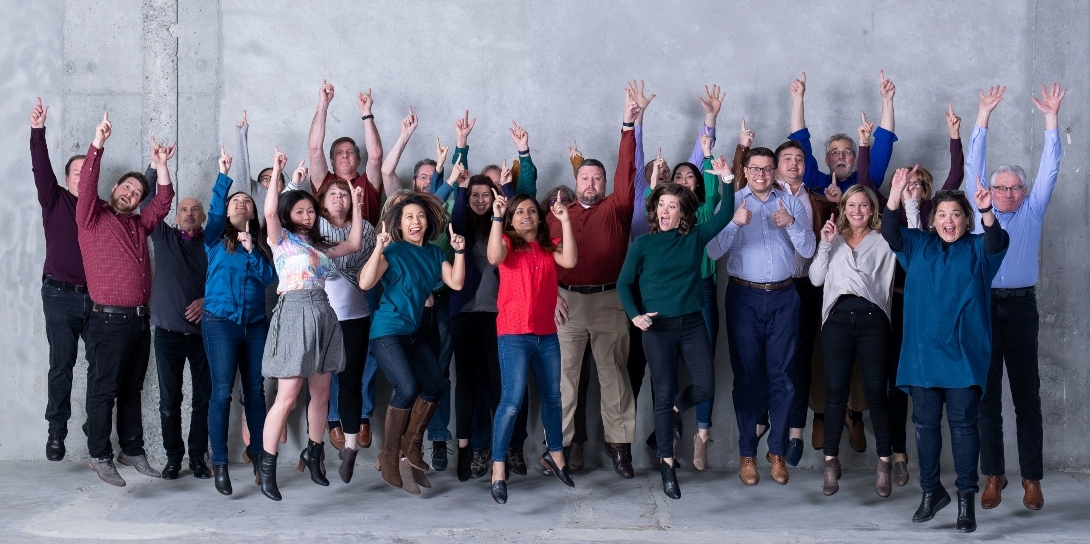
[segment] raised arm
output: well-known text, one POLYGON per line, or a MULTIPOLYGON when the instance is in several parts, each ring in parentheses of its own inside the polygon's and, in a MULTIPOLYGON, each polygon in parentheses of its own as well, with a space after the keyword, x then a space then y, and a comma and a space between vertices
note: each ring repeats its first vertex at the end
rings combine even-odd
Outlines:
POLYGON ((625 221, 631 222, 634 208, 635 147, 634 132, 634 122, 639 113, 640 108, 626 88, 626 100, 618 156, 618 160, 614 177, 614 190, 622 215, 626 217, 625 221))
MULTIPOLYGON (((635 178, 635 205, 638 209, 642 203, 642 198, 648 187, 645 170, 646 159, 643 147, 643 120, 646 109, 656 95, 646 96, 644 92, 644 81, 631 80, 628 84, 629 93, 641 109, 634 122, 634 128, 636 143, 634 163, 636 167, 635 178)), ((578 167, 573 158, 573 166, 578 167)), ((570 153, 573 148, 569 148, 570 153)))
POLYGON ((461 235, 454 233, 452 225, 448 224, 448 233, 451 247, 454 253, 454 263, 442 262, 442 279, 445 284, 453 290, 460 291, 464 284, 465 272, 465 238, 461 235))
POLYGON ((1045 117, 1045 135, 1041 158, 1036 178, 1028 198, 1030 208, 1039 218, 1043 218, 1046 209, 1057 180, 1059 167, 1062 154, 1061 145, 1058 135, 1058 112, 1066 91, 1057 83, 1053 83, 1050 90, 1042 86, 1042 99, 1033 98, 1034 104, 1045 117))
POLYGON ((733 191, 739 191, 746 186, 747 182, 744 175, 744 160, 745 154, 750 148, 755 137, 755 133, 746 127, 745 119, 743 118, 741 122, 741 127, 739 135, 739 142, 736 147, 734 157, 731 166, 731 174, 733 177, 733 182, 732 187, 733 191))
POLYGON ((810 134, 806 126, 804 114, 804 97, 806 90, 806 76, 805 71, 800 78, 793 81, 791 87, 792 104, 791 117, 791 132, 788 139, 797 141, 803 149, 805 160, 803 183, 810 189, 821 191, 832 182, 832 175, 821 172, 819 165, 814 155, 810 138, 810 134))
MULTIPOLYGON (((443 185, 443 181, 442 174, 444 170, 445 162, 449 149, 449 147, 442 145, 438 137, 436 137, 436 166, 429 182, 429 192, 437 196, 440 189, 443 185)), ((447 198, 440 197, 444 202, 447 198)))
MULTIPOLYGON (((372 111, 373 102, 370 87, 366 93, 360 92, 357 97, 359 110, 363 123, 365 148, 368 154, 365 170, 368 180, 377 191, 381 192, 384 186, 382 175, 383 149, 372 111)), ((394 189, 396 191, 400 184, 397 183, 394 189)))
MULTIPOLYGON (((267 240, 270 246, 275 247, 280 243, 282 226, 277 212, 282 189, 281 174, 287 162, 287 156, 277 148, 274 155, 272 176, 264 205, 263 212, 266 220, 267 240)), ((300 168, 304 168, 304 163, 300 162, 300 168)), ((315 179, 312 174, 311 180, 315 179)))
POLYGON ((391 243, 391 237, 386 230, 386 224, 380 221, 380 230, 376 235, 376 242, 375 247, 367 261, 360 271, 358 281, 358 286, 364 291, 374 288, 379 282, 382 276, 388 268, 388 264, 383 255, 384 251, 391 243))
POLYGON ((980 98, 975 126, 970 138, 968 153, 966 157, 965 174, 970 180, 975 179, 980 180, 980 187, 987 187, 984 182, 987 178, 986 167, 986 136, 991 113, 1002 100, 1006 86, 991 86, 986 94, 983 90, 979 90, 980 98))
POLYGON ((499 266, 506 258, 508 251, 504 238, 503 232, 505 215, 508 201, 505 197, 494 189, 492 189, 494 197, 493 206, 493 217, 490 232, 486 249, 486 255, 490 264, 494 266, 499 266))
POLYGON ((688 162, 695 164, 700 164, 702 159, 705 155, 702 150, 701 139, 702 135, 710 135, 713 147, 715 142, 715 131, 717 116, 721 108, 723 99, 726 97, 718 85, 712 85, 710 89, 706 84, 704 90, 705 96, 697 98, 701 105, 704 111, 704 117, 703 124, 696 137, 692 151, 688 162))
POLYGON ((227 212, 227 195, 234 181, 228 176, 233 160, 232 155, 226 154, 224 149, 221 145, 221 156, 218 161, 219 169, 219 174, 213 188, 211 200, 209 206, 205 228, 204 244, 208 247, 212 247, 219 243, 225 229, 227 212))
POLYGON ((537 194, 537 181, 538 175, 536 167, 530 155, 527 131, 520 126, 514 121, 512 121, 512 126, 509 130, 512 139, 516 146, 518 154, 518 180, 516 190, 516 194, 524 194, 536 198, 537 194))
POLYGON ((157 176, 157 194, 145 209, 141 210, 140 219, 141 225, 149 233, 158 226, 169 212, 174 195, 174 191, 168 166, 168 160, 173 154, 170 148, 158 144, 153 135, 151 139, 152 149, 152 163, 156 170, 157 176))
MULTIPOLYGON (((577 146, 577 141, 573 141, 573 146, 568 146, 569 154, 569 160, 572 166, 573 172, 573 176, 577 178, 579 165, 584 161, 584 158, 577 146)), ((640 134, 641 130, 637 124, 636 134, 640 134)))
POLYGON ((44 207, 51 205, 53 193, 59 189, 57 179, 49 159, 49 154, 45 134, 45 125, 48 107, 43 105, 39 96, 35 106, 29 115, 31 127, 30 147, 32 162, 32 170, 40 204, 44 207))
POLYGON ((81 197, 77 197, 76 213, 75 211, 77 225, 87 228, 93 225, 94 219, 94 212, 97 207, 98 199, 98 187, 101 159, 103 152, 103 145, 112 133, 112 124, 108 118, 108 112, 104 112, 103 120, 96 127, 95 135, 86 155, 87 155, 80 172, 80 192, 81 197))
POLYGON ((401 120, 401 125, 399 136, 382 162, 381 169, 381 177, 384 189, 387 195, 391 195, 401 188, 401 183, 396 174, 396 168, 408 142, 418 125, 418 120, 410 106, 407 116, 401 120))
MULTIPOLYGON (((872 153, 870 142, 874 123, 866 120, 865 112, 861 112, 862 121, 857 130, 858 136, 858 149, 857 160, 858 184, 871 189, 877 197, 880 206, 884 205, 886 196, 880 191, 881 179, 875 181, 870 175, 870 168, 872 153)), ((825 195, 831 202, 839 202, 842 193, 835 183, 826 188, 825 195)))
POLYGON ((1009 245, 1009 236, 996 219, 993 212, 991 194, 990 190, 979 186, 974 196, 974 203, 980 212, 981 222, 983 226, 985 251, 990 254, 997 254, 1005 250, 1009 245))
POLYGON ((948 109, 945 113, 947 127, 950 139, 949 147, 950 157, 950 170, 946 179, 941 190, 954 190, 961 186, 964 180, 965 172, 964 156, 960 138, 960 126, 961 118, 955 114, 950 101, 948 109))
POLYGON ((469 169, 467 156, 468 154, 468 137, 475 125, 476 118, 470 119, 468 111, 466 110, 464 116, 458 119, 455 126, 456 132, 456 146, 454 154, 452 158, 452 164, 459 161, 467 170, 469 169))
POLYGON ((706 195, 706 200, 703 206, 710 210, 715 210, 715 214, 708 220, 697 226, 697 235, 701 237, 701 245, 705 245, 727 226, 734 214, 734 193, 731 189, 732 183, 730 168, 724 156, 714 161, 705 158, 702 165, 706 195), (723 200, 719 202, 719 186, 725 187, 723 200), (715 204, 710 204, 714 198, 715 204))
MULTIPOLYGON (((138 210, 142 212, 150 205, 158 193, 158 171, 155 166, 153 157, 153 161, 149 165, 144 174, 149 183, 149 191, 142 199, 138 206, 138 210)), ((168 161, 173 158, 176 148, 176 143, 166 148, 168 161)))
POLYGON ((880 70, 879 84, 881 100, 882 104, 881 108, 880 127, 890 132, 895 132, 894 99, 896 88, 892 81, 884 76, 884 70, 880 70))
POLYGON ((790 129, 792 133, 797 132, 806 128, 804 108, 804 97, 806 89, 806 73, 803 72, 800 78, 793 80, 790 89, 792 100, 792 106, 790 116, 790 129))
POLYGON ((361 250, 362 246, 363 226, 364 220, 361 211, 363 206, 364 192, 363 187, 353 187, 353 211, 351 228, 347 239, 338 243, 330 249, 326 251, 327 256, 331 259, 355 253, 361 250))
POLYGON ((251 177, 250 162, 248 150, 248 127, 247 112, 245 109, 241 120, 236 123, 236 145, 237 145, 235 162, 237 160, 236 176, 242 180, 243 190, 252 197, 256 191, 256 186, 258 182, 251 177))
POLYGON ((576 267, 578 256, 577 245, 574 239, 573 229, 570 220, 567 207, 558 202, 552 206, 551 213, 560 221, 562 228, 562 241, 554 253, 554 259, 557 265, 563 268, 570 269, 576 267))
MULTIPOLYGON (((319 102, 310 129, 308 141, 310 164, 310 177, 313 190, 316 195, 329 172, 329 167, 324 150, 324 141, 326 130, 326 124, 329 104, 335 95, 335 88, 324 80, 319 91, 319 102)), ((272 191, 274 183, 270 182, 269 192, 275 192, 279 193, 279 189, 272 191)))

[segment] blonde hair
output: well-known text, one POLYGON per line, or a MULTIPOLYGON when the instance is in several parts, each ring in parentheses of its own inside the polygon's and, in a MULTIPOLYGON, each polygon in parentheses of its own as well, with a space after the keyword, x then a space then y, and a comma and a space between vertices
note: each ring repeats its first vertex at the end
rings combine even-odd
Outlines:
POLYGON ((867 227, 875 231, 879 231, 881 226, 881 217, 879 211, 878 201, 873 191, 866 187, 859 185, 854 185, 845 191, 839 203, 838 210, 838 215, 835 222, 838 231, 842 233, 849 230, 850 226, 845 212, 849 198, 856 194, 862 193, 867 199, 871 206, 872 214, 867 227))

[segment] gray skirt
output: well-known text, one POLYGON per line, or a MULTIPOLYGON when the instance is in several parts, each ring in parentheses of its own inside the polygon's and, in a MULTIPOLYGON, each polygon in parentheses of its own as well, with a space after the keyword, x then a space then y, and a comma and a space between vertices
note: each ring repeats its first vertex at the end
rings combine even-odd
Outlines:
POLYGON ((262 375, 270 378, 309 377, 316 374, 342 371, 345 366, 345 354, 342 333, 336 314, 330 305, 325 291, 321 289, 287 291, 280 296, 270 320, 269 331, 262 360, 262 375))

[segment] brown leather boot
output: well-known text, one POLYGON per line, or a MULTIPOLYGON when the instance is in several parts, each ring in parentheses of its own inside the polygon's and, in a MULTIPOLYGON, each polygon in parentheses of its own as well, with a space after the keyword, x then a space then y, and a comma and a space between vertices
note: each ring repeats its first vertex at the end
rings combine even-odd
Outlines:
POLYGON ((361 423, 359 432, 357 436, 357 442, 360 448, 369 448, 372 443, 372 433, 369 423, 361 423))
POLYGON ((779 484, 784 485, 788 483, 789 476, 785 459, 783 456, 778 455, 774 455, 769 452, 766 454, 766 458, 771 465, 770 475, 775 482, 779 484))
POLYGON ((385 439, 383 447, 376 462, 376 468, 381 471, 383 480, 393 488, 403 488, 403 483, 399 469, 400 452, 402 440, 402 436, 409 418, 410 410, 388 407, 385 424, 385 439))
POLYGON ((742 456, 740 459, 739 476, 741 480, 745 485, 750 486, 756 485, 760 479, 756 464, 756 457, 750 457, 742 456))
POLYGON ((1032 510, 1040 510, 1043 506, 1043 494, 1041 489, 1039 480, 1031 480, 1023 479, 1022 482, 1025 492, 1023 502, 1024 506, 1032 510))
POLYGON ((838 481, 841 476, 841 467, 838 458, 824 460, 823 481, 823 495, 830 496, 836 493, 839 489, 838 481))
POLYGON ((401 452, 413 467, 424 471, 431 470, 430 465, 422 457, 422 445, 424 433, 432 417, 438 408, 438 404, 425 401, 418 397, 412 408, 408 425, 400 444, 401 452))
POLYGON ((879 458, 877 465, 876 491, 879 496, 885 498, 890 496, 892 489, 892 461, 883 461, 879 458))
POLYGON ((981 495, 981 507, 984 509, 991 509, 997 507, 1001 502, 1001 491, 1006 487, 1008 482, 1005 476, 1001 475, 996 476, 986 475, 986 483, 984 491, 981 495))
POLYGON ((812 437, 811 442, 814 450, 822 450, 824 445, 824 422, 823 418, 819 418, 817 413, 815 415, 812 427, 812 437))
POLYGON ((411 494, 417 495, 420 494, 420 489, 412 474, 413 468, 408 462, 406 458, 402 457, 399 461, 398 466, 399 475, 403 484, 402 489, 411 494))

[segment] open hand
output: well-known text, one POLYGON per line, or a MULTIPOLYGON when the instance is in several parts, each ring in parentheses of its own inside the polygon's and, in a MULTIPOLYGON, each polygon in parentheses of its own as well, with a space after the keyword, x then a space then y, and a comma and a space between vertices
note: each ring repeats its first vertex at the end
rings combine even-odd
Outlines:
POLYGON ((696 97, 700 103, 706 114, 717 115, 721 108, 723 99, 725 95, 719 86, 713 84, 710 89, 706 84, 704 87, 704 97, 696 97))
POLYGON ((1035 96, 1031 99, 1040 112, 1046 115, 1057 116, 1062 100, 1066 94, 1066 90, 1062 89, 1058 83, 1052 83, 1051 89, 1046 89, 1046 86, 1042 85, 1041 90, 1042 97, 1039 101, 1035 96))
POLYGON ((632 80, 628 82, 628 87, 631 94, 641 109, 644 110, 655 97, 657 95, 653 94, 649 97, 645 96, 644 91, 644 81, 632 80))
POLYGON ((980 99, 979 106, 979 110, 983 111, 990 114, 1002 100, 1006 87, 1004 86, 990 86, 987 93, 983 90, 979 90, 980 99))

